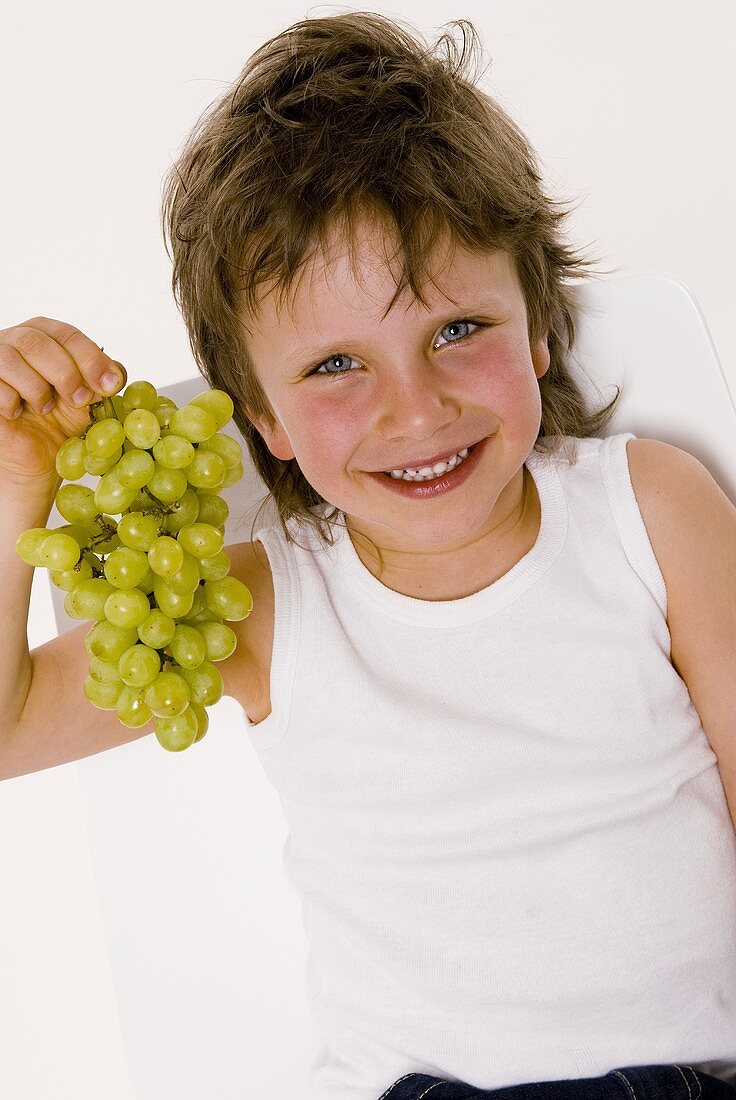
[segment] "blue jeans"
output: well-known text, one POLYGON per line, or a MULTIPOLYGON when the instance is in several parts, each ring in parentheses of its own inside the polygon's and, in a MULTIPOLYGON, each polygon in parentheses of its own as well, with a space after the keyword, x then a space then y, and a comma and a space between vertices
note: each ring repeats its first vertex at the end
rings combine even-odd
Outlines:
POLYGON ((411 1073, 395 1081, 378 1100, 486 1100, 736 1100, 736 1086, 685 1065, 667 1064, 621 1067, 599 1077, 536 1082, 489 1090, 482 1090, 460 1082, 447 1080, 420 1073, 411 1073))

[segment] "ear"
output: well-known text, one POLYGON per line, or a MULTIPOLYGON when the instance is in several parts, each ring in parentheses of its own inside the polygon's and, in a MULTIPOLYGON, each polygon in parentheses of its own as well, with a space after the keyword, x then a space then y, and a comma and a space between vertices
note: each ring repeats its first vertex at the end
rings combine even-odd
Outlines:
POLYGON ((258 430, 272 455, 285 462, 295 457, 294 451, 290 441, 283 427, 277 420, 275 426, 271 429, 265 422, 253 420, 254 425, 258 430))
POLYGON ((538 380, 548 371, 550 363, 550 354, 548 340, 548 333, 545 333, 537 342, 530 347, 535 374, 538 380))

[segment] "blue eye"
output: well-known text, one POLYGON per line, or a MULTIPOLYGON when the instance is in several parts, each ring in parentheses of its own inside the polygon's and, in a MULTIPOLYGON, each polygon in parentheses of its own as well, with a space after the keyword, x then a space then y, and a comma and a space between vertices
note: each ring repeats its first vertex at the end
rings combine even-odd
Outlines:
MULTIPOLYGON (((466 319, 449 322, 441 331, 444 331, 451 328, 455 328, 459 326, 463 326, 473 325, 477 328, 486 326, 466 319)), ((434 344, 433 347, 437 348, 442 345, 434 344)), ((453 340, 452 343, 458 342, 457 340, 453 340)), ((460 338, 462 339, 462 334, 460 338)))
MULTIPOLYGON (((353 371, 340 369, 336 370, 328 370, 326 366, 334 360, 355 362, 351 357, 341 353, 336 353, 309 372, 310 375, 321 373, 329 375, 333 377, 351 373, 353 371)), ((441 332, 460 326, 464 326, 473 325, 475 330, 488 327, 486 323, 472 321, 464 319, 452 321, 444 326, 441 332)), ((461 333, 458 339, 448 341, 451 343, 456 343, 473 333, 461 333)), ((443 345, 434 342, 433 346, 436 350, 443 345)))
POLYGON ((321 369, 334 360, 350 360, 350 357, 340 353, 336 353, 309 373, 313 374, 321 372, 332 375, 348 373, 350 372, 340 370, 334 371, 326 370, 323 372, 321 369))

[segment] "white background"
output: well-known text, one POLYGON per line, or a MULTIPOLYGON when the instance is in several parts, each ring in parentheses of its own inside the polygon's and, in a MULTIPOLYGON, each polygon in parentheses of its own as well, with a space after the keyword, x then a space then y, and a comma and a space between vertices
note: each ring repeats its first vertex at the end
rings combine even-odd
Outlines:
MULTIPOLYGON (((130 381, 144 377, 160 387, 195 373, 184 327, 173 302, 159 215, 161 178, 199 114, 236 79, 245 60, 262 42, 298 19, 365 7, 271 3, 267 17, 243 3, 98 3, 18 3, 4 13, 0 43, 0 197, 3 201, 0 329, 40 314, 71 321, 126 365, 130 381)), ((668 272, 691 288, 704 313, 732 391, 736 395, 736 333, 733 325, 736 155, 733 138, 736 79, 732 51, 735 27, 731 3, 622 2, 499 0, 495 3, 374 5, 370 9, 410 20, 428 36, 451 18, 473 19, 493 62, 483 84, 531 137, 555 198, 585 199, 569 221, 570 239, 601 256, 603 267, 668 272)), ((18 1100, 140 1100, 128 1076, 75 763, 0 784, 0 1094, 18 1100)), ((237 948, 253 957, 251 1017, 242 1020, 241 1076, 218 1100, 255 1095, 299 1096, 311 1049, 301 984, 304 960, 297 903, 279 876, 283 830, 276 796, 260 773, 257 756, 246 741, 243 798, 248 798, 253 829, 243 840, 241 872, 251 884, 253 913, 237 948), (269 1093, 250 1088, 248 1081, 270 1082, 269 1093)), ((35 578, 29 630, 31 648, 55 634, 45 572, 35 578)), ((196 1035, 198 1006, 192 1003, 192 1037, 196 1035)))

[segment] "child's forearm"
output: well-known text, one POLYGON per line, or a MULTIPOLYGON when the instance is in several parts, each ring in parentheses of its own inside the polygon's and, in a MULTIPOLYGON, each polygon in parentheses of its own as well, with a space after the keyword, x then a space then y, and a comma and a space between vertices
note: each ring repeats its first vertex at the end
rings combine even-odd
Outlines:
POLYGON ((33 567, 22 560, 15 551, 16 540, 23 531, 35 527, 46 527, 56 492, 36 494, 30 491, 2 486, 0 493, 0 578, 2 585, 2 599, 0 620, 0 737, 10 737, 19 723, 30 687, 32 666, 28 643, 27 629, 33 573, 33 567))

